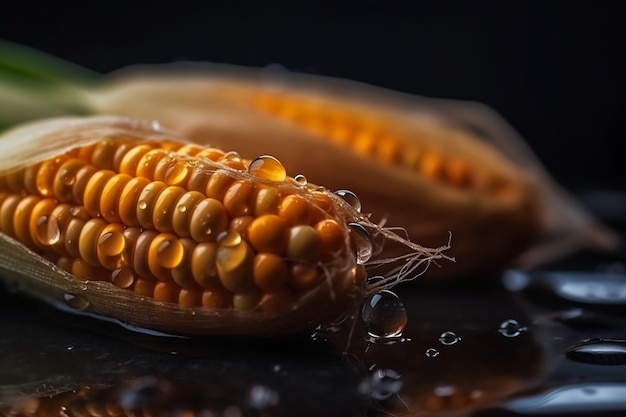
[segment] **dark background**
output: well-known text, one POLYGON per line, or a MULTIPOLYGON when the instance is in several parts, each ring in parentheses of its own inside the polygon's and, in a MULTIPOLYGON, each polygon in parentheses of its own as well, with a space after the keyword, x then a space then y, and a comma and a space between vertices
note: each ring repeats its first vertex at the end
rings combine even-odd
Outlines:
POLYGON ((413 1, 410 7, 397 7, 391 2, 361 2, 343 6, 323 6, 306 3, 177 2, 165 7, 163 2, 130 2, 118 5, 108 2, 100 7, 90 1, 70 6, 55 1, 34 7, 29 1, 0 7, 0 37, 34 47, 100 72, 108 72, 132 63, 161 63, 184 59, 254 66, 280 64, 289 69, 351 79, 419 95, 479 101, 497 110, 525 138, 557 180, 575 191, 601 187, 623 188, 626 173, 624 157, 620 152, 625 130, 622 121, 626 98, 624 56, 626 52, 626 18, 621 1, 413 1))

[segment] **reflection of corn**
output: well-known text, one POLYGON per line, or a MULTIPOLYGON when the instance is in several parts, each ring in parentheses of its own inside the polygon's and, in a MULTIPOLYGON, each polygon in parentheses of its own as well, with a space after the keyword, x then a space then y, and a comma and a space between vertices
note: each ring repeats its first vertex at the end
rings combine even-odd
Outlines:
POLYGON ((297 298, 320 284, 324 275, 320 266, 340 255, 346 256, 347 226, 334 220, 335 205, 325 193, 284 186, 293 179, 288 178, 280 162, 268 155, 252 161, 242 160, 237 154, 165 141, 143 143, 119 137, 85 146, 0 177, 0 230, 51 260, 80 279, 109 281, 116 285, 159 300, 178 303, 183 306, 198 306, 247 310, 275 311, 293 303, 297 298))

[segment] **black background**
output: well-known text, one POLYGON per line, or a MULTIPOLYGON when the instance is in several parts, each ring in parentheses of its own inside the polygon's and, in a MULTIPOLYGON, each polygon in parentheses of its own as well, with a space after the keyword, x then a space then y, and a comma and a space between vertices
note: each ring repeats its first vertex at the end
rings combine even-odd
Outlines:
POLYGON ((67 6, 55 1, 36 6, 28 2, 0 6, 0 38, 26 44, 103 73, 134 63, 162 63, 185 59, 254 66, 280 64, 289 69, 357 80, 397 90, 427 96, 478 101, 495 109, 525 138, 557 180, 572 190, 623 186, 626 175, 624 154, 619 154, 625 131, 622 121, 626 98, 624 57, 626 53, 626 15, 620 1, 417 1, 401 7, 391 2, 361 2, 333 6, 294 1, 285 3, 205 2, 136 2, 99 4, 88 2, 67 6))

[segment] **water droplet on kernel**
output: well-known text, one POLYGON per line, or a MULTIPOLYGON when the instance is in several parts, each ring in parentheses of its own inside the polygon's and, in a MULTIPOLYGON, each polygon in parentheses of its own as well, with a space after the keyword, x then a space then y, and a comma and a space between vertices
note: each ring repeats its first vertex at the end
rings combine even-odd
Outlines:
POLYGON ((370 234, 361 224, 357 223, 349 223, 348 225, 351 231, 351 235, 356 247, 356 259, 358 264, 364 264, 369 261, 372 255, 373 250, 373 246, 372 241, 370 234))
POLYGON ((164 268, 174 268, 180 264, 183 258, 184 254, 184 249, 183 245, 179 239, 175 237, 164 239, 160 244, 157 249, 158 257, 158 264, 164 268))
POLYGON ((276 158, 270 155, 262 155, 251 162, 247 171, 257 177, 272 181, 284 181, 286 177, 286 170, 280 161, 276 158))
POLYGON ((158 120, 154 120, 151 122, 151 126, 152 130, 157 131, 159 131, 161 128, 160 122, 158 120))
POLYGON ((512 319, 504 320, 500 325, 498 330, 500 334, 506 337, 511 338, 519 336, 523 332, 527 330, 527 328, 523 326, 516 320, 512 319))
POLYGON ((139 200, 138 206, 141 210, 145 210, 147 207, 147 202, 143 200, 141 200, 140 202, 139 200))
POLYGON ((439 339, 440 343, 447 346, 456 344, 457 343, 461 341, 461 338, 453 332, 449 331, 445 331, 440 335, 439 339))
POLYGON ((165 182, 170 185, 177 185, 182 183, 186 178, 189 172, 188 167, 183 163, 175 162, 170 164, 166 171, 165 176, 165 182))
POLYGON ((99 237, 98 242, 98 249, 103 255, 112 257, 120 254, 124 250, 126 241, 124 235, 120 232, 114 231, 104 233, 99 237))
POLYGON ((367 332, 374 340, 378 339, 395 338, 401 336, 407 322, 407 315, 405 307, 400 298, 394 293, 388 290, 383 290, 371 296, 362 304, 361 313, 361 318, 367 332))
POLYGON ((80 215, 82 211, 81 207, 79 206, 72 206, 69 211, 69 213, 71 216, 76 217, 80 215))
POLYGON ((333 193, 340 197, 344 200, 358 212, 361 212, 361 207, 362 209, 361 203, 359 199, 355 193, 350 190, 342 189, 343 190, 338 190, 333 193))
POLYGON ((437 349, 433 348, 429 348, 425 351, 425 355, 430 358, 432 358, 437 357, 440 353, 437 349))
POLYGON ((56 217, 42 216, 37 219, 36 226, 37 238, 39 242, 45 245, 53 245, 59 242, 61 235, 61 231, 56 217))
POLYGON ((299 174, 294 177, 295 182, 299 185, 304 187, 305 186, 308 184, 308 181, 306 177, 302 174, 299 174))
POLYGON ((76 179, 74 174, 68 170, 64 169, 59 173, 61 182, 63 185, 70 186, 74 184, 76 179))
POLYGON ((87 309, 90 305, 89 300, 84 296, 71 293, 64 293, 64 299, 65 303, 70 307, 76 310, 83 310, 87 309))
POLYGON ((117 286, 124 289, 129 288, 133 284, 134 280, 134 275, 130 269, 124 268, 120 268, 112 271, 111 276, 111 282, 117 286))
POLYGON ((221 246, 232 247, 239 245, 241 242, 241 234, 235 230, 225 230, 217 236, 217 241, 221 246))
POLYGON ((239 153, 235 151, 227 151, 222 157, 223 159, 237 162, 241 161, 241 157, 239 153))
POLYGON ((187 210, 187 206, 184 204, 179 204, 177 207, 177 211, 181 213, 185 213, 187 210))

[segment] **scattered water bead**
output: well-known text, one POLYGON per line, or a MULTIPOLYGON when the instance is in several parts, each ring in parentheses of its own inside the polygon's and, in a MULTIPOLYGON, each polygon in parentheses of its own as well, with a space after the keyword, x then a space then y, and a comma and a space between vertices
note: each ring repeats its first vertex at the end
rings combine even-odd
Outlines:
POLYGON ((429 348, 425 351, 425 355, 430 358, 432 358, 437 357, 440 353, 437 349, 433 348, 429 348))
POLYGON ((401 375, 396 371, 392 369, 386 369, 374 368, 370 376, 360 385, 359 390, 361 393, 370 395, 373 399, 380 400, 384 400, 396 394, 401 390, 403 383, 401 375))
POLYGON ((527 330, 527 328, 521 325, 517 320, 511 319, 507 319, 501 323, 498 330, 500 334, 506 337, 511 338, 519 336, 523 332, 527 330))
POLYGON ((341 189, 343 190, 338 190, 334 192, 334 194, 340 197, 345 200, 345 201, 357 211, 360 212, 362 207, 359 199, 355 193, 349 190, 341 189))
POLYGON ((90 305, 89 300, 85 297, 81 295, 70 293, 65 293, 63 298, 66 304, 71 308, 77 310, 83 310, 87 309, 90 305))
POLYGON ((373 253, 373 245, 370 233, 359 223, 348 223, 356 248, 356 259, 358 264, 363 264, 367 263, 370 259, 373 253))
POLYGON ((461 338, 453 332, 449 331, 445 331, 440 335, 439 340, 440 343, 447 346, 453 345, 461 341, 461 338))
POLYGON ((279 402, 280 398, 279 394, 270 388, 264 385, 254 385, 249 392, 248 400, 250 405, 254 408, 258 410, 264 410, 268 408, 276 406, 279 402))
POLYGON ((111 274, 111 282, 117 286, 121 288, 129 288, 134 282, 134 276, 131 270, 127 268, 121 268, 114 270, 111 274))
POLYGON ((622 365, 626 364, 626 340, 620 339, 593 339, 572 346, 566 350, 566 355, 568 358, 579 362, 601 365, 622 365))
POLYGON ((308 184, 308 181, 306 177, 302 174, 299 174, 294 177, 295 182, 299 185, 304 187, 305 186, 308 184))
POLYGON ((394 293, 388 290, 383 290, 367 298, 362 305, 361 314, 362 321, 368 334, 375 339, 396 338, 402 335, 407 322, 407 315, 405 307, 400 298, 394 293))
POLYGON ((61 235, 61 231, 57 219, 53 216, 42 216, 37 219, 36 226, 37 233, 36 234, 38 241, 43 244, 49 246, 54 245, 60 241, 61 235))
POLYGON ((270 155, 262 155, 251 162, 248 168, 249 172, 257 177, 272 181, 283 182, 286 178, 286 169, 278 159, 270 155))

